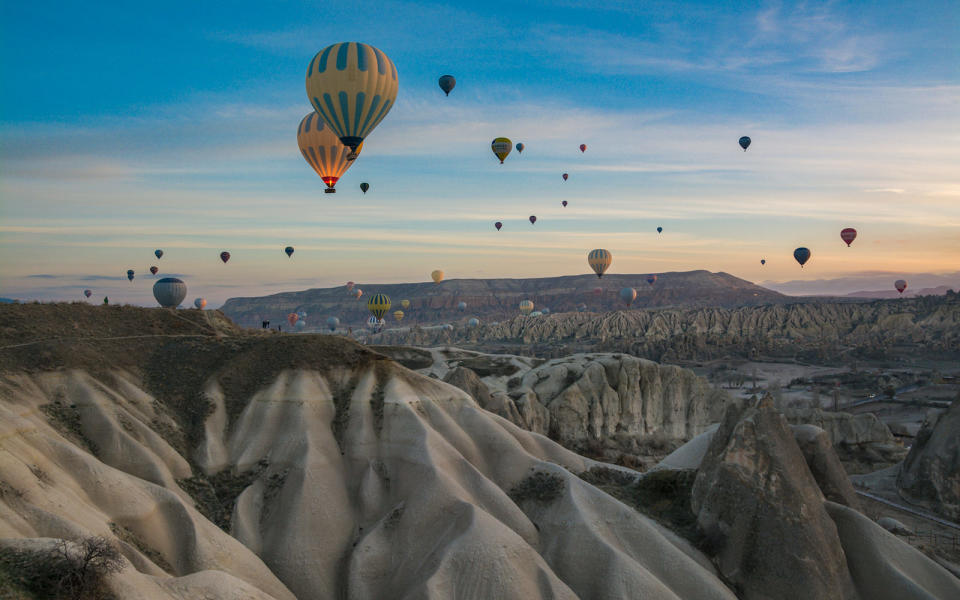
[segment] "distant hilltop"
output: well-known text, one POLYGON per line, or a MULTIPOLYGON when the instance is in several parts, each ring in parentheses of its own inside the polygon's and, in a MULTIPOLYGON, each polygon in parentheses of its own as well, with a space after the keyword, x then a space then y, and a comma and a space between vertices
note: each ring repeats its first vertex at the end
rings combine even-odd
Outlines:
POLYGON ((600 279, 593 275, 519 279, 453 279, 435 283, 378 284, 358 282, 355 287, 363 290, 363 296, 358 299, 348 293, 346 286, 280 293, 262 297, 230 298, 220 309, 238 325, 259 327, 262 321, 269 320, 272 326, 285 325, 285 316, 292 312, 305 312, 309 329, 320 328, 327 317, 337 316, 344 325, 361 326, 369 317, 365 302, 372 294, 382 293, 388 295, 392 302, 391 311, 404 310, 404 324, 429 324, 477 317, 485 321, 509 319, 518 314, 518 304, 523 300, 532 300, 537 311, 546 308, 553 312, 575 312, 581 305, 593 313, 626 308, 618 293, 623 287, 632 287, 638 292, 632 308, 677 307, 721 307, 728 308, 776 303, 796 302, 797 298, 784 295, 723 272, 715 273, 704 270, 697 271, 657 273, 657 279, 652 285, 647 282, 648 274, 609 274, 600 279), (401 309, 401 300, 409 300, 409 308, 401 309), (460 302, 467 304, 464 311, 457 310, 460 302))

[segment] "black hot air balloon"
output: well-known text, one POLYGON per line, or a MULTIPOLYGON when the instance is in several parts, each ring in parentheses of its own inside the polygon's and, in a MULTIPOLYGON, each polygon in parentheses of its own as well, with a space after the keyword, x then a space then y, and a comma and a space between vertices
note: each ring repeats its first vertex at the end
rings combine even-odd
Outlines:
POLYGON ((229 260, 231 256, 229 252, 225 251, 224 251, 220 253, 220 259, 225 263, 229 260))
POLYGON ((456 84, 456 80, 454 76, 450 75, 444 75, 439 78, 438 83, 440 88, 443 90, 448 97, 451 90, 452 91, 456 84))
POLYGON ((662 233, 663 228, 659 226, 655 229, 657 229, 658 234, 662 233))
POLYGON ((795 250, 793 254, 795 259, 802 267, 809 259, 811 255, 811 251, 805 247, 800 247, 795 250))
POLYGON ((163 258, 162 257, 164 253, 162 249, 156 249, 154 253, 157 259, 163 258))
POLYGON ((529 220, 531 224, 535 224, 537 217, 532 215, 529 218, 529 220))
POLYGON ((92 290, 88 289, 85 289, 83 293, 86 298, 90 298, 92 294, 92 290))
POLYGON ((496 223, 495 221, 495 228, 499 231, 502 227, 502 222, 497 221, 496 223))
POLYGON ((750 146, 751 142, 751 138, 747 136, 744 136, 740 138, 738 142, 741 148, 746 152, 747 148, 750 146))
POLYGON ((285 247, 284 251, 288 257, 292 257, 293 252, 294 254, 294 249, 292 246, 288 246, 286 247, 285 247))
POLYGON ((151 274, 156 275, 158 272, 158 267, 156 266, 151 266, 149 270, 150 270, 151 274))
POLYGON ((561 203, 563 207, 566 207, 568 205, 568 201, 564 200, 563 199, 562 203, 561 203))
POLYGON ((360 188, 364 195, 367 192, 370 186, 368 182, 363 182, 360 184, 360 188))
POLYGON ((766 262, 765 259, 761 259, 761 265, 765 265, 766 262))
POLYGON ((127 277, 129 281, 132 281, 133 280, 135 275, 135 271, 131 269, 127 271, 127 277))

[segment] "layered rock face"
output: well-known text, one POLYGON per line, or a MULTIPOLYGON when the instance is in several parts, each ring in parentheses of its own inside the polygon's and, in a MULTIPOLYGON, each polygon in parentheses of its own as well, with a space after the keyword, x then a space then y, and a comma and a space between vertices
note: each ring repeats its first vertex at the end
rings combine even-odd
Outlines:
POLYGON ((885 358, 896 352, 943 356, 960 355, 960 294, 946 296, 859 303, 815 303, 724 308, 636 310, 597 313, 552 314, 533 318, 516 317, 496 324, 482 324, 476 328, 458 327, 451 331, 435 328, 388 330, 377 336, 378 343, 429 346, 448 344, 497 352, 559 356, 577 352, 618 351, 666 362, 681 360, 705 360, 733 354, 739 356, 804 357, 814 359, 833 359, 848 355, 885 358))
POLYGON ((900 469, 897 481, 899 492, 905 499, 923 505, 932 510, 939 512, 951 520, 960 521, 960 400, 955 400, 946 412, 937 414, 925 423, 900 469))
POLYGON ((853 414, 841 412, 829 412, 818 409, 804 409, 788 409, 783 412, 790 423, 796 425, 813 425, 825 431, 835 451, 850 472, 858 472, 873 471, 900 462, 908 452, 895 438, 888 427, 872 413, 853 414))

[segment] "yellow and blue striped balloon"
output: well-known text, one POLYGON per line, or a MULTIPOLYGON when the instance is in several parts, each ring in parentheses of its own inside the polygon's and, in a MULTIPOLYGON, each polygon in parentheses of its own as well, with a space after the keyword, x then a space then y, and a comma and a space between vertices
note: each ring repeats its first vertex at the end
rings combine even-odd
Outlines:
POLYGON ((344 42, 329 46, 317 53, 309 64, 305 82, 308 100, 345 145, 355 151, 362 141, 381 121, 393 106, 398 92, 398 74, 395 66, 385 53, 370 45, 354 42, 344 42))
POLYGON ((588 264, 597 275, 599 279, 601 278, 612 262, 612 255, 607 249, 594 249, 588 253, 588 264))
POLYGON ((378 293, 369 298, 367 303, 367 307, 371 314, 380 320, 390 309, 392 304, 390 299, 387 295, 378 293))
POLYGON ((519 303, 519 308, 520 312, 524 315, 529 315, 533 311, 534 307, 534 303, 529 300, 524 300, 519 303))
MULTIPOLYGON (((305 159, 327 186, 326 193, 334 193, 336 183, 343 174, 353 163, 347 158, 351 150, 341 143, 337 136, 324 122, 314 110, 303 118, 297 130, 297 139, 298 145, 305 159)), ((359 154, 362 149, 362 143, 356 150, 355 154, 359 154)))

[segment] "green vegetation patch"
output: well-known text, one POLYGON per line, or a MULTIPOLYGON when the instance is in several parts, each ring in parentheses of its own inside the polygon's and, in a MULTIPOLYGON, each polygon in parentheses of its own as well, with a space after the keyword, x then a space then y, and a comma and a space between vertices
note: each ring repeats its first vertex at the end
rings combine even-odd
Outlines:
POLYGON ((106 576, 121 570, 124 563, 119 551, 105 538, 91 537, 77 541, 73 546, 62 540, 46 549, 0 549, 0 598, 18 600, 114 600, 115 596, 107 589, 106 576))
POLYGON ((198 510, 209 520, 226 532, 230 532, 232 515, 238 496, 257 479, 267 466, 267 462, 263 459, 256 468, 242 473, 232 468, 210 476, 199 474, 189 478, 177 480, 178 485, 192 497, 198 510))
POLYGON ((524 479, 510 491, 509 496, 518 504, 524 501, 529 500, 544 503, 549 503, 561 497, 566 485, 562 477, 546 472, 538 471, 524 479))
POLYGON ((75 405, 69 404, 58 399, 53 402, 40 406, 40 410, 47 416, 48 420, 54 428, 65 437, 79 446, 86 448, 90 453, 96 456, 99 450, 95 443, 83 434, 79 411, 75 405))

